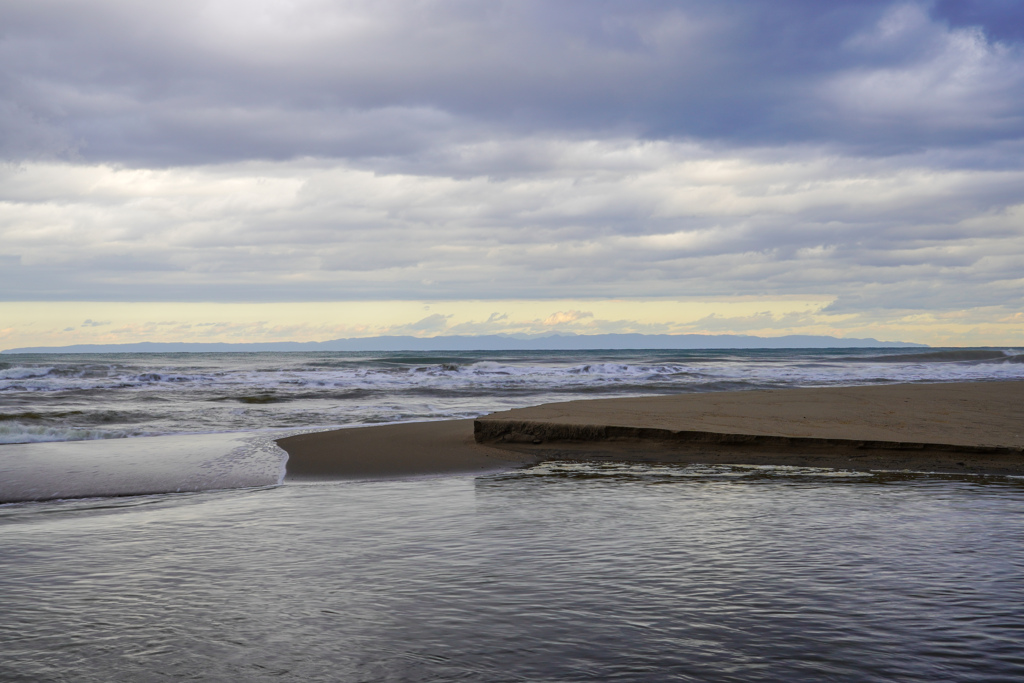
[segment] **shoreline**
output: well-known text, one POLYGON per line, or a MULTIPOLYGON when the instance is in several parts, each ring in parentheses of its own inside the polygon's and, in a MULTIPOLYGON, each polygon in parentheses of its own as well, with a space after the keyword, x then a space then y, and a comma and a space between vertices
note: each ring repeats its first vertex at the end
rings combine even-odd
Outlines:
POLYGON ((319 432, 283 438, 276 442, 289 454, 285 481, 384 478, 436 474, 474 473, 561 459, 686 464, 783 465, 861 470, 907 470, 946 473, 1024 475, 1024 381, 884 385, 679 394, 664 396, 581 400, 503 411, 473 420, 410 423, 319 432))
POLYGON ((295 435, 276 440, 277 444, 288 453, 284 481, 326 481, 342 479, 371 479, 450 474, 480 473, 532 464, 536 457, 479 444, 474 440, 472 419, 405 423, 340 429, 295 435))

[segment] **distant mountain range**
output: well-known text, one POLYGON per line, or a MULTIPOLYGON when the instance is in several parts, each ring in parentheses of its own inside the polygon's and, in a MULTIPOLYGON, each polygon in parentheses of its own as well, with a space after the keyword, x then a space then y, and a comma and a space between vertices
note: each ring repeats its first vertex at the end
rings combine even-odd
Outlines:
POLYGON ((84 344, 56 347, 29 347, 4 350, 0 353, 102 353, 239 352, 338 351, 469 351, 544 350, 617 350, 732 349, 925 347, 928 345, 906 342, 881 341, 871 338, 838 338, 830 336, 792 335, 777 337, 689 334, 678 335, 606 334, 591 335, 558 334, 554 335, 528 335, 440 336, 434 337, 388 336, 342 339, 319 342, 217 343, 170 343, 148 342, 120 344, 84 344))

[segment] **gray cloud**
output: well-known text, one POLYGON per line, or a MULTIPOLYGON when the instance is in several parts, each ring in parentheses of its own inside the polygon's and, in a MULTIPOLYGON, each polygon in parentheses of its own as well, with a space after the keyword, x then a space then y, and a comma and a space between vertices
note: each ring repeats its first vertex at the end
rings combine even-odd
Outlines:
POLYGON ((935 17, 948 21, 952 26, 967 27, 977 27, 996 40, 1010 42, 1019 42, 1024 40, 1024 5, 1015 0, 936 0, 932 6, 935 17))
POLYGON ((0 139, 8 140, 5 155, 77 153, 84 159, 153 166, 309 156, 398 159, 407 164, 449 157, 453 145, 542 134, 577 139, 634 136, 644 139, 699 139, 731 145, 834 144, 876 154, 1020 139, 1024 124, 1024 79, 1019 10, 994 2, 895 3, 879 0, 750 2, 746 0, 624 3, 576 0, 553 3, 525 0, 497 1, 231 3, 190 1, 159 5, 99 1, 4 3, 4 30, 0 45, 0 139))
POLYGON ((1018 269, 1024 254, 1024 171, 936 169, 927 160, 830 158, 810 150, 780 149, 756 159, 679 144, 566 143, 555 139, 547 155, 564 160, 560 169, 496 179, 377 174, 356 168, 308 162, 251 164, 153 171, 52 164, 0 171, 0 241, 13 257, 0 273, 0 289, 7 298, 123 299, 196 300, 215 294, 219 300, 453 299, 820 295, 836 296, 835 311, 869 307, 946 309, 1020 301, 1024 288, 1018 269))
MULTIPOLYGON (((0 296, 7 299, 289 301, 376 299, 835 296, 827 314, 1024 305, 1024 167, 1024 16, 1019 3, 997 1, 777 0, 606 2, 602 0, 300 2, 0 2, 0 182, 0 296)), ((457 328, 436 313, 403 329, 413 334, 457 328)), ((744 321, 706 318, 704 327, 767 325, 767 316, 744 321)), ((501 330, 508 320, 463 322, 458 331, 501 330)), ((611 330, 620 322, 588 319, 559 323, 611 330)))

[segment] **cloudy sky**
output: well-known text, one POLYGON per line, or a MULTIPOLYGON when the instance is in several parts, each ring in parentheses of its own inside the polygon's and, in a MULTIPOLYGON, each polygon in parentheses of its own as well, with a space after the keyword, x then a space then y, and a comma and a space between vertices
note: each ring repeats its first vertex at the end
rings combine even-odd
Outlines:
POLYGON ((307 340, 386 333, 605 332, 816 333, 952 344, 1024 344, 1024 4, 1016 0, 729 0, 707 1, 497 0, 88 1, 0 0, 0 347, 104 341, 222 341, 307 340))

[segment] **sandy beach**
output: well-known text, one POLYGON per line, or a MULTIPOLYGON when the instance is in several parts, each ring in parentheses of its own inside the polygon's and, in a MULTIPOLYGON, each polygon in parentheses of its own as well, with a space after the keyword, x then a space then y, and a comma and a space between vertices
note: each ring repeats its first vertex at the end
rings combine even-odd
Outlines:
POLYGON ((293 480, 391 477, 485 471, 551 459, 633 460, 646 462, 779 465, 965 473, 1024 474, 1024 381, 893 385, 682 394, 668 396, 571 401, 495 413, 479 419, 392 425, 337 430, 289 437, 277 442, 289 455, 287 478, 293 480))
POLYGON ((518 466, 536 461, 536 455, 482 445, 475 442, 473 419, 412 423, 343 429, 292 436, 276 441, 289 455, 286 473, 287 480, 367 479, 438 474, 482 472, 518 466))

